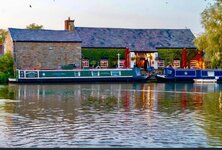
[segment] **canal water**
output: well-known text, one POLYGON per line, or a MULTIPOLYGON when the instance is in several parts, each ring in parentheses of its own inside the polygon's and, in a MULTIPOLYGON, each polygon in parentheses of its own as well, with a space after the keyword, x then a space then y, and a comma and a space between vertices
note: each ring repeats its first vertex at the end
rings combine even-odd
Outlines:
POLYGON ((41 148, 80 148, 142 148, 154 148, 165 147, 169 148, 182 147, 184 148, 189 147, 222 147, 222 84, 193 84, 151 83, 102 83, 98 84, 12 84, 0 86, 0 147, 15 148, 30 148, 34 147, 41 148))

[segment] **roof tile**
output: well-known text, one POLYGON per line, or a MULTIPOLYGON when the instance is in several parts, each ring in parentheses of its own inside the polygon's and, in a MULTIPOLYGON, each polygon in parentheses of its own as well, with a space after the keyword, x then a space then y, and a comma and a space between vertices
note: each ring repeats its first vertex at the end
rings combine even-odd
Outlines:
POLYGON ((39 30, 23 29, 9 28, 9 31, 13 40, 13 41, 22 42, 81 42, 81 40, 77 32, 62 30, 39 30))
POLYGON ((127 47, 132 51, 156 51, 156 48, 195 48, 193 41, 195 37, 191 31, 190 29, 136 29, 114 28, 103 28, 75 27, 75 29, 79 34, 79 35, 82 40, 82 47, 89 47, 116 48, 120 48, 127 47))

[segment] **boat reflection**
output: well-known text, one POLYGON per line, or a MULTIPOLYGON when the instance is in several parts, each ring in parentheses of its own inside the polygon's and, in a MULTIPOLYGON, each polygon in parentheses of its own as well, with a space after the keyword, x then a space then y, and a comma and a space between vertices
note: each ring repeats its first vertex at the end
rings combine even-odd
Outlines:
POLYGON ((20 106, 29 108, 22 108, 23 111, 32 110, 37 108, 46 110, 50 107, 51 108, 61 109, 69 112, 75 108, 88 107, 91 102, 91 107, 92 106, 97 105, 101 105, 100 108, 105 108, 107 104, 110 108, 120 109, 124 109, 124 111, 129 111, 133 109, 143 109, 158 110, 163 111, 167 110, 170 112, 177 110, 185 111, 187 108, 192 109, 201 109, 204 102, 204 97, 207 93, 216 92, 220 92, 222 88, 221 84, 202 84, 162 83, 150 83, 142 84, 144 83, 108 84, 102 84, 33 84, 35 85, 27 84, 13 84, 9 85, 9 89, 13 89, 15 99, 21 100, 20 106), (109 103, 104 103, 105 101, 109 101, 109 103), (85 105, 87 101, 91 101, 85 105))
POLYGON ((141 143, 146 146, 151 146, 157 142, 165 146, 169 143, 174 143, 176 137, 179 144, 190 143, 196 146, 200 143, 206 146, 213 144, 222 145, 221 127, 222 123, 221 114, 222 88, 222 84, 207 84, 147 83, 130 83, 120 84, 116 83, 112 84, 105 83, 101 84, 11 84, 7 86, 0 87, 0 100, 1 104, 0 111, 1 111, 0 142, 5 146, 25 146, 23 147, 35 146, 39 144, 43 147, 59 145, 63 144, 66 146, 70 144, 72 145, 80 144, 80 147, 90 143, 94 137, 98 138, 91 143, 97 145, 102 141, 107 145, 111 142, 114 144, 123 141, 122 145, 134 142, 133 146, 141 143), (177 136, 173 139, 169 138, 172 134, 177 136), (151 139, 151 143, 147 143, 147 138, 151 139), (196 145, 194 138, 198 140, 196 145))
POLYGON ((219 102, 219 106, 221 112, 222 110, 222 91, 220 91, 219 102))

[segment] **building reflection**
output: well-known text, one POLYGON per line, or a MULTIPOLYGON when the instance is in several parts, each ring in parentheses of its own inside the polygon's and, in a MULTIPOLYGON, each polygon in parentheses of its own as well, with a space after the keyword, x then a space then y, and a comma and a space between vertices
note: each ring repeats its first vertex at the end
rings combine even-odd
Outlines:
POLYGON ((156 90, 156 84, 142 84, 141 86, 141 90, 138 90, 136 95, 135 102, 135 108, 140 109, 148 109, 152 110, 154 106, 154 101, 156 101, 155 88, 156 90))
POLYGON ((219 102, 219 108, 222 113, 222 91, 220 91, 219 102))
MULTIPOLYGON (((13 126, 13 116, 12 114, 16 113, 16 105, 20 102, 14 98, 16 89, 15 91, 12 87, 12 89, 5 85, 0 87, 0 123, 1 121, 0 132, 1 132, 0 137, 1 140, 0 141, 4 141, 5 139, 10 140, 10 132, 6 132, 9 128, 13 126)), ((1 144, 7 144, 3 142, 3 143, 1 142, 1 144)))
POLYGON ((18 108, 23 107, 29 107, 22 111, 28 110, 32 110, 31 107, 35 107, 33 109, 37 107, 47 109, 49 106, 50 108, 57 107, 63 109, 73 110, 73 108, 79 107, 82 105, 82 101, 86 101, 90 97, 92 97, 105 100, 106 98, 115 97, 117 101, 117 106, 113 107, 121 107, 125 109, 125 111, 129 111, 132 109, 149 109, 151 110, 163 107, 167 104, 174 103, 178 109, 185 111, 186 108, 192 105, 197 109, 203 105, 204 96, 206 92, 213 92, 218 91, 218 87, 213 84, 204 85, 196 84, 192 84, 158 83, 149 83, 145 84, 133 83, 129 83, 127 84, 47 84, 49 85, 41 84, 32 85, 30 84, 22 84, 10 85, 9 87, 14 90, 14 95, 15 99, 19 99, 22 101, 18 104, 18 108), (67 109, 66 106, 70 106, 67 109))
MULTIPOLYGON (((184 114, 175 117, 186 116, 186 111, 195 112, 195 115, 201 116, 201 119, 193 121, 203 122, 203 127, 208 134, 219 137, 222 141, 222 136, 212 131, 210 127, 212 126, 217 130, 217 125, 213 124, 221 119, 217 117, 220 116, 222 104, 222 86, 219 84, 197 84, 153 83, 128 83, 114 84, 106 83, 102 84, 21 84, 10 84, 10 85, 0 89, 0 96, 9 100, 2 102, 0 108, 1 114, 8 113, 4 117, 0 117, 1 121, 5 123, 5 128, 12 128, 6 137, 8 138, 13 137, 15 127, 21 130, 29 131, 30 130, 39 131, 39 128, 43 128, 42 133, 49 131, 51 133, 56 132, 61 127, 68 126, 67 131, 62 131, 68 138, 72 139, 75 133, 69 130, 69 127, 75 128, 76 122, 80 123, 82 125, 90 124, 95 114, 97 120, 100 115, 108 114, 107 117, 116 117, 116 113, 122 120, 126 126, 130 123, 130 119, 134 116, 145 120, 143 123, 150 126, 155 125, 155 121, 157 121, 159 116, 155 118, 154 115, 164 114, 167 119, 174 114, 178 112, 184 114), (205 112, 205 114, 200 114, 200 112, 205 112), (11 100, 19 100, 17 101, 9 101, 11 100), (58 125, 58 129, 54 127, 58 125), (37 123, 39 126, 35 127, 37 123)), ((0 131, 6 132, 2 127, 0 131)))

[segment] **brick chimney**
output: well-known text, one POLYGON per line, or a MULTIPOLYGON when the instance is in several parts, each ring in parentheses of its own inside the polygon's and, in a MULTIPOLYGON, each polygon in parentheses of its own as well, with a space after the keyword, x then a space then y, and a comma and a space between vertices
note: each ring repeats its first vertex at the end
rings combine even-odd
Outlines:
POLYGON ((68 17, 68 20, 65 20, 65 30, 74 31, 74 27, 75 29, 74 24, 74 20, 70 20, 70 17, 68 17))

